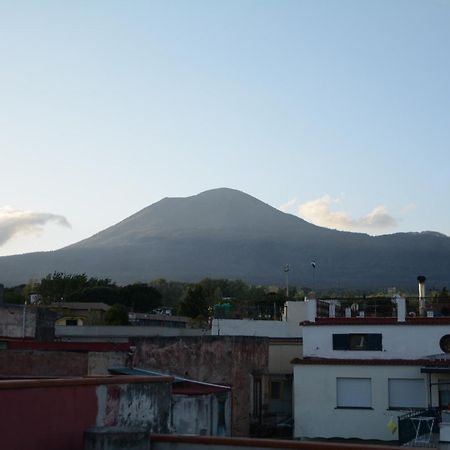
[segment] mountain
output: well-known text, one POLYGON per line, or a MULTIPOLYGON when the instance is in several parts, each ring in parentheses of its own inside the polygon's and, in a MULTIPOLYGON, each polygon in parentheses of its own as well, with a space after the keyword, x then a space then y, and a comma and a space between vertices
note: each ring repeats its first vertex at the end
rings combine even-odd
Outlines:
POLYGON ((315 282, 317 288, 359 288, 363 289, 393 286, 411 288, 415 287, 417 275, 424 274, 433 286, 440 287, 450 285, 450 237, 434 232, 400 233, 373 237, 366 234, 343 232, 315 226, 295 216, 284 213, 243 192, 226 188, 207 191, 188 198, 164 198, 120 222, 89 238, 56 251, 0 257, 0 282, 12 285, 39 278, 56 270, 71 273, 86 273, 91 276, 108 277, 120 283, 150 280, 161 277, 172 280, 195 281, 205 277, 219 278, 240 278, 256 284, 284 284, 283 266, 288 263, 293 268, 289 274, 290 285, 313 286, 312 260, 316 261, 315 282))

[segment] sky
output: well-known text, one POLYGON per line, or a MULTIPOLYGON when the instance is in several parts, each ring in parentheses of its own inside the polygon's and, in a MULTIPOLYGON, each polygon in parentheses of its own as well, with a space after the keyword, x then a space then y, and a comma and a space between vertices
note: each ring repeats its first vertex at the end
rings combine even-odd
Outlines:
POLYGON ((79 0, 75 2, 18 0, 13 2, 0 1, 0 255, 56 249, 86 238, 165 197, 184 197, 221 186, 239 189, 275 207, 321 226, 376 235, 398 232, 431 230, 450 235, 450 0, 204 0, 155 1, 79 0))

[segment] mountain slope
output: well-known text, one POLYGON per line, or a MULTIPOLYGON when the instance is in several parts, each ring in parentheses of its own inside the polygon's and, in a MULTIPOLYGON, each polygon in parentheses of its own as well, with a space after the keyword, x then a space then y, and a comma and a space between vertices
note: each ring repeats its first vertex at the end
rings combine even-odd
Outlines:
POLYGON ((242 278, 253 283, 268 284, 282 284, 285 277, 281 269, 288 262, 292 267, 290 278, 292 284, 312 286, 311 260, 317 261, 316 287, 373 288, 392 285, 414 288, 418 273, 424 273, 434 286, 449 285, 450 271, 450 238, 437 233, 402 233, 373 237, 359 233, 341 232, 315 226, 297 217, 283 213, 251 196, 236 190, 223 188, 209 191, 188 198, 166 198, 140 211, 117 224, 89 238, 57 251, 12 256, 0 258, 0 281, 10 285, 41 277, 52 271, 85 272, 93 276, 108 277, 120 283, 149 280, 160 277, 175 280, 194 281, 206 277, 242 278))

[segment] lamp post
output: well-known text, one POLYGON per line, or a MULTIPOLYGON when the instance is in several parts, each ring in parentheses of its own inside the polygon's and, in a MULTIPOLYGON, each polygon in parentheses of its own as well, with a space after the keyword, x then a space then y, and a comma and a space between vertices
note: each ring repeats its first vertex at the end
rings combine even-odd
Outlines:
POLYGON ((311 265, 313 273, 313 291, 315 291, 315 275, 316 265, 316 261, 312 260, 314 261, 311 261, 311 265))
POLYGON ((290 266, 289 264, 285 264, 283 268, 284 273, 285 271, 286 283, 286 298, 290 297, 289 296, 289 275, 288 275, 290 270, 290 266))

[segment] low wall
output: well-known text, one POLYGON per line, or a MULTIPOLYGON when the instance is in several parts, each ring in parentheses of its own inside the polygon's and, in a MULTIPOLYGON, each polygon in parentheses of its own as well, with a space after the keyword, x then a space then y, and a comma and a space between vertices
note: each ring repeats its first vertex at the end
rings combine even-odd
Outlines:
POLYGON ((128 355, 128 351, 92 351, 74 350, 69 348, 67 351, 57 350, 0 350, 0 378, 49 377, 73 377, 90 375, 94 376, 101 375, 109 375, 108 368, 116 366, 125 366, 128 355))
POLYGON ((135 377, 121 376, 113 377, 31 380, 0 381, 0 415, 1 447, 10 450, 83 450, 83 433, 86 428, 94 426, 146 426, 153 432, 165 433, 169 431, 171 403, 171 377, 135 377))
POLYGON ((150 326, 55 326, 55 336, 62 340, 80 341, 89 340, 101 341, 103 339, 108 341, 127 340, 131 337, 171 336, 200 336, 211 333, 209 330, 185 328, 150 326))
MULTIPOLYGON (((325 442, 317 442, 295 441, 264 439, 235 438, 221 437, 167 435, 153 434, 151 437, 151 446, 152 450, 245 450, 285 449, 306 450, 391 450, 398 449, 398 446, 357 444, 325 442)), ((413 450, 412 448, 406 447, 400 447, 404 450, 413 450)))

